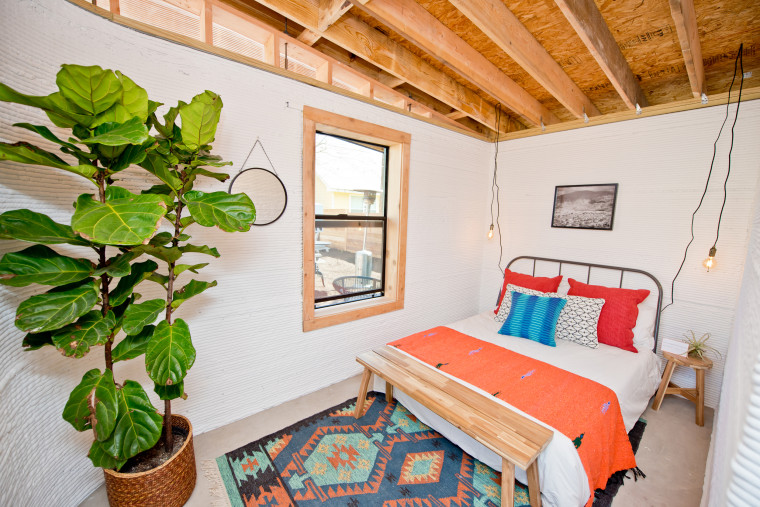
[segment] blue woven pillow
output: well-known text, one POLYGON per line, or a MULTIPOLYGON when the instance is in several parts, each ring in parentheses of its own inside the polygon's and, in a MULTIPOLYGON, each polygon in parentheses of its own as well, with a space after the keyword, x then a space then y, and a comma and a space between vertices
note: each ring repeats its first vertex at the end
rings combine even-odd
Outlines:
POLYGON ((501 334, 525 338, 550 346, 555 347, 555 335, 557 322, 561 311, 567 302, 564 298, 532 296, 513 291, 511 294, 512 298, 512 304, 509 314, 498 333, 501 334))

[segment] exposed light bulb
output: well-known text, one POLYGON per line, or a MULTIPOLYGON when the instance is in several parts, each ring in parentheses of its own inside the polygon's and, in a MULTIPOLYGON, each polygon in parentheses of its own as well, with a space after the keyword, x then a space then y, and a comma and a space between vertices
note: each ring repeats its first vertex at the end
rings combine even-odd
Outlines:
POLYGON ((493 238, 494 234, 494 226, 495 225, 491 224, 487 236, 489 240, 493 238))
POLYGON ((703 261, 703 265, 707 270, 708 272, 712 269, 716 267, 717 264, 714 257, 715 257, 716 253, 716 248, 712 247, 709 252, 708 257, 703 261))

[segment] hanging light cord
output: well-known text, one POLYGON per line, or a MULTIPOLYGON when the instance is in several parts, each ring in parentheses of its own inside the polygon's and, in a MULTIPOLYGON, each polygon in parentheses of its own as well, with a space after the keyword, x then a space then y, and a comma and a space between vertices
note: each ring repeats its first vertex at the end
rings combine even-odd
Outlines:
POLYGON ((661 313, 674 303, 674 289, 676 280, 681 272, 686 260, 689 248, 695 239, 694 230, 695 215, 701 207, 707 192, 714 166, 717 150, 717 144, 721 136, 729 115, 731 90, 732 90, 737 74, 737 66, 741 64, 741 75, 739 95, 737 103, 735 118, 731 130, 731 144, 729 152, 727 173, 724 182, 724 198, 720 213, 717 229, 715 242, 712 248, 716 247, 719 235, 721 220, 727 197, 727 182, 730 174, 731 166, 731 153, 733 148, 734 136, 734 129, 738 116, 744 77, 743 68, 743 42, 740 46, 735 63, 734 74, 729 88, 726 109, 726 114, 716 139, 713 146, 713 154, 707 178, 703 192, 698 205, 692 214, 691 221, 691 238, 685 249, 683 258, 678 270, 671 283, 671 301, 661 309, 661 313))
POLYGON ((497 104, 496 109, 496 136, 494 160, 494 168, 492 182, 492 198, 490 211, 491 213, 491 227, 494 223, 493 205, 495 199, 497 208, 496 219, 496 223, 498 231, 499 245, 500 254, 498 266, 501 273, 503 270, 501 266, 502 262, 503 254, 502 237, 499 219, 500 215, 499 186, 497 180, 497 166, 499 147, 500 126, 501 114, 501 108, 500 104, 497 104))

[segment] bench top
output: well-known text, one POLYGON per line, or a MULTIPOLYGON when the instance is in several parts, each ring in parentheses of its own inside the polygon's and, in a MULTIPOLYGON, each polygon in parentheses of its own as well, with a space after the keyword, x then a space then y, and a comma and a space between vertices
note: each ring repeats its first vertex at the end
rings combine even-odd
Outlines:
POLYGON ((454 425, 502 457, 523 469, 527 469, 553 437, 553 431, 483 395, 478 393, 391 347, 386 346, 358 355, 357 361, 379 376, 454 425))

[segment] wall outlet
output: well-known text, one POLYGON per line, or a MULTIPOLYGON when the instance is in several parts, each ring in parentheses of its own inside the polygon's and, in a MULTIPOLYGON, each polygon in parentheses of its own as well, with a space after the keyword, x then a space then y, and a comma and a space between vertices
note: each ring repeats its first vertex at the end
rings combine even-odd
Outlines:
POLYGON ((748 71, 744 73, 743 76, 745 79, 750 78, 752 77, 753 73, 752 71, 748 71))

